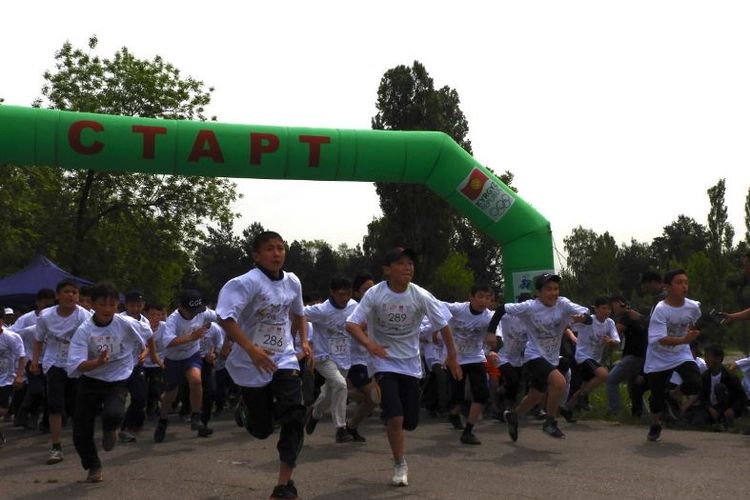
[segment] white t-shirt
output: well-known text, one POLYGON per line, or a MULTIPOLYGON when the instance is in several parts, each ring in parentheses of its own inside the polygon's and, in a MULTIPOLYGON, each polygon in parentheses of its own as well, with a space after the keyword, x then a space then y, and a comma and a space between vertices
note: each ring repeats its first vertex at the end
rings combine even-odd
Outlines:
POLYGON ((588 359, 592 359, 598 363, 602 361, 601 360, 606 343, 606 339, 609 338, 619 342, 620 338, 614 322, 611 318, 606 318, 602 323, 592 314, 592 324, 588 325, 579 323, 575 325, 575 331, 578 333, 576 346, 575 359, 576 363, 582 363, 588 359))
MULTIPOLYGON (((256 345, 274 353, 272 359, 279 369, 299 369, 292 338, 290 313, 299 316, 304 316, 301 284, 296 275, 282 271, 283 275, 280 280, 272 280, 257 268, 227 282, 220 292, 217 307, 217 315, 223 319, 232 319, 237 322, 244 335, 256 345)), ((262 387, 271 382, 272 374, 259 371, 245 350, 234 343, 226 363, 226 367, 233 380, 241 387, 262 387)))
POLYGON ((527 362, 534 359, 543 358, 554 366, 558 365, 562 338, 564 331, 572 322, 571 316, 578 314, 589 314, 589 309, 572 302, 564 297, 559 297, 556 303, 552 306, 547 306, 538 298, 515 304, 505 304, 506 314, 520 317, 527 334, 528 338, 524 353, 524 361, 527 362))
POLYGON ((109 361, 103 365, 83 374, 88 377, 108 382, 122 381, 130 377, 135 365, 135 360, 132 354, 137 348, 141 350, 145 347, 141 331, 143 326, 139 322, 129 317, 114 314, 112 321, 107 326, 98 326, 92 317, 81 324, 73 336, 70 345, 67 368, 69 377, 79 377, 82 373, 77 370, 80 364, 88 360, 96 359, 104 349, 109 350, 109 361))
POLYGON ((334 306, 329 299, 322 303, 305 307, 305 315, 312 324, 316 334, 316 340, 313 345, 315 361, 322 361, 326 359, 332 359, 340 370, 348 370, 351 366, 351 342, 355 342, 345 328, 346 321, 357 305, 356 301, 350 299, 344 308, 334 306))
POLYGON ((201 356, 204 357, 209 354, 211 347, 213 347, 217 357, 224 341, 224 330, 218 324, 213 322, 205 334, 200 340, 199 343, 201 356))
MULTIPOLYGON (((148 340, 153 336, 153 333, 150 326, 150 322, 148 320, 142 313, 138 319, 132 317, 125 311, 118 314, 120 315, 132 319, 138 322, 141 327, 140 334, 142 338, 144 345, 147 345, 148 340)), ((134 353, 134 361, 137 366, 138 360, 143 350, 142 348, 138 348, 134 353)))
POLYGON ((43 357, 41 363, 45 375, 53 365, 66 370, 68 363, 68 355, 70 340, 80 325, 91 317, 92 313, 77 304, 75 309, 70 315, 63 317, 58 314, 58 307, 51 307, 43 310, 39 316, 36 327, 35 340, 46 344, 43 357))
POLYGON ((13 331, 19 334, 23 340, 26 357, 30 360, 33 353, 33 345, 35 328, 30 328, 35 326, 38 320, 38 316, 35 310, 32 310, 20 316, 10 328, 13 331))
POLYGON ((523 320, 520 316, 514 316, 506 314, 502 318, 500 324, 502 335, 503 344, 498 353, 500 365, 507 363, 514 367, 520 368, 524 362, 524 353, 528 338, 523 320))
MULTIPOLYGON (((165 329, 166 322, 160 321, 155 331, 152 330, 153 334, 153 340, 155 345, 155 349, 157 354, 159 358, 163 363, 166 347, 163 342, 163 336, 165 329)), ((144 361, 144 367, 149 368, 155 368, 160 366, 153 362, 150 355, 147 355, 144 361)), ((150 329, 150 323, 149 326, 150 329)))
POLYGON ((444 303, 452 316, 449 322, 456 346, 458 364, 482 363, 486 361, 484 350, 486 344, 485 340, 488 335, 487 328, 494 314, 487 309, 475 315, 471 310, 469 302, 461 303, 444 303))
POLYGON ((446 307, 426 290, 411 282, 403 293, 396 293, 389 288, 387 282, 381 282, 367 291, 347 321, 361 325, 366 323, 369 335, 375 343, 386 347, 386 358, 373 356, 368 367, 370 375, 380 372, 390 372, 403 374, 420 378, 422 373, 419 345, 420 326, 425 314, 436 331, 446 327, 450 318, 450 314, 446 307))
POLYGON ((18 365, 19 359, 26 356, 22 339, 19 335, 6 327, 0 328, 0 387, 11 385, 14 383, 18 365))
POLYGON ((189 358, 200 351, 200 343, 199 339, 175 346, 169 347, 169 344, 178 337, 189 336, 194 331, 205 325, 209 325, 213 322, 217 321, 217 314, 212 310, 207 308, 206 310, 198 314, 189 320, 184 318, 177 309, 166 319, 162 342, 166 346, 165 353, 165 357, 172 360, 183 360, 189 358))
POLYGON ((701 316, 700 303, 686 298, 685 303, 679 307, 673 307, 662 301, 657 304, 651 316, 648 331, 648 344, 644 369, 644 373, 650 373, 668 370, 672 369, 687 361, 693 361, 693 356, 688 344, 683 344, 670 346, 660 345, 659 340, 666 337, 684 338, 687 334, 690 326, 695 324, 701 316))
POLYGON ((447 351, 443 342, 441 334, 433 335, 437 331, 432 325, 426 316, 420 326, 420 338, 423 356, 428 367, 431 367, 436 364, 444 364, 447 356, 447 351))

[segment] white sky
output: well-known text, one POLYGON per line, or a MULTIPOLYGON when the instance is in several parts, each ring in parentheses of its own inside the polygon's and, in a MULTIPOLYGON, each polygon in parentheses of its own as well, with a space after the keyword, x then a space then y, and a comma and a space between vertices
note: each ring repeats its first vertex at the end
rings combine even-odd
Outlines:
MULTIPOLYGON (((750 161, 750 3, 677 1, 488 1, 266 2, 143 2, 38 1, 8 2, 2 7, 3 27, 0 31, 0 94, 6 104, 29 105, 40 93, 43 71, 53 67, 53 54, 66 39, 83 48, 90 34, 99 36, 99 54, 109 56, 125 45, 139 58, 161 55, 184 72, 216 88, 208 113, 230 123, 369 129, 379 82, 386 69, 420 60, 439 86, 448 85, 459 91, 476 159, 498 172, 512 170, 520 194, 551 221, 558 249, 572 228, 580 224, 600 232, 608 230, 619 241, 652 239, 681 212, 705 223, 708 210, 707 188, 725 176, 730 219, 740 238, 744 235, 743 205, 750 183, 747 167, 750 161)), ((256 220, 291 239, 324 239, 332 243, 360 243, 368 222, 381 212, 372 184, 250 180, 237 181, 245 198, 234 208, 243 214, 238 230, 256 220)))

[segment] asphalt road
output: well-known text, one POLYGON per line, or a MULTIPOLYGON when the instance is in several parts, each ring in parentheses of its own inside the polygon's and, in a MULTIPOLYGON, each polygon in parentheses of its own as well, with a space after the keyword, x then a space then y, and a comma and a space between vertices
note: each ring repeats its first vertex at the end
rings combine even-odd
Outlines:
MULTIPOLYGON (((647 443, 645 426, 623 426, 590 421, 561 425, 568 438, 560 441, 544 435, 537 422, 523 422, 518 443, 511 443, 501 422, 480 421, 475 432, 484 443, 479 447, 459 444, 459 431, 452 430, 445 421, 425 417, 417 430, 409 434, 406 442, 410 486, 401 489, 388 486, 392 468, 383 426, 373 417, 359 429, 369 442, 361 444, 334 444, 331 421, 321 420, 314 435, 307 437, 295 477, 301 497, 306 499, 415 498, 461 499, 466 498, 634 498, 743 498, 750 490, 750 476, 747 465, 750 454, 750 437, 734 434, 664 430, 660 443, 647 443)), ((73 447, 69 429, 64 433, 65 462, 51 466, 45 465, 49 437, 1 425, 9 442, 0 451, 0 499, 90 498, 95 499, 267 499, 275 482, 278 467, 275 435, 261 442, 252 438, 227 416, 212 423, 216 434, 201 440, 173 415, 165 443, 153 443, 150 423, 134 444, 120 444, 110 453, 101 453, 105 482, 93 485, 79 483, 85 476, 73 447)))

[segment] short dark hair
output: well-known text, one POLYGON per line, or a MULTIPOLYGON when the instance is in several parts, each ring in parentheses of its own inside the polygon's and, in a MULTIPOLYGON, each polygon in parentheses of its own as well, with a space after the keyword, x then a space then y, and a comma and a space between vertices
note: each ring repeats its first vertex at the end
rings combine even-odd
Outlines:
POLYGON ((609 297, 609 302, 612 303, 616 303, 614 302, 625 304, 627 303, 627 299, 621 294, 614 294, 609 297))
POLYGON ((68 278, 66 278, 58 282, 56 286, 55 293, 59 293, 64 287, 69 286, 73 287, 77 290, 79 290, 79 284, 73 280, 68 278))
POLYGON ((91 296, 92 302, 95 302, 99 299, 113 299, 119 302, 119 294, 113 284, 109 283, 98 283, 91 288, 91 296))
POLYGON ((373 276, 369 273, 359 273, 361 274, 356 275, 352 281, 352 286, 353 290, 358 290, 365 282, 370 281, 374 281, 373 276))
POLYGON ((655 281, 661 282, 663 280, 658 272, 652 270, 648 270, 643 273, 641 277, 641 282, 642 284, 655 281))
POLYGON ((483 292, 492 294, 493 290, 489 284, 485 283, 476 283, 471 287, 470 291, 470 295, 473 296, 477 293, 479 292, 483 292))
POLYGON ((272 231, 263 231, 254 238, 252 242, 252 252, 259 252, 262 245, 271 240, 277 239, 283 242, 284 240, 280 234, 276 232, 272 231))
POLYGON ((594 303, 594 307, 598 307, 604 305, 609 305, 610 303, 609 299, 606 297, 600 296, 595 299, 594 303))
POLYGON ((679 275, 686 275, 686 271, 683 269, 674 269, 665 273, 663 283, 667 285, 670 285, 675 277, 679 275))
POLYGON ((53 299, 54 301, 55 297, 55 291, 49 288, 42 288, 37 291, 37 292, 35 300, 53 299))
POLYGON ((721 361, 723 362, 725 354, 723 349, 721 346, 717 345, 712 345, 707 348, 706 347, 705 354, 707 355, 709 354, 717 358, 721 361))
POLYGON ((336 291, 344 289, 352 289, 352 283, 350 279, 344 276, 334 276, 330 282, 330 288, 332 291, 336 291))

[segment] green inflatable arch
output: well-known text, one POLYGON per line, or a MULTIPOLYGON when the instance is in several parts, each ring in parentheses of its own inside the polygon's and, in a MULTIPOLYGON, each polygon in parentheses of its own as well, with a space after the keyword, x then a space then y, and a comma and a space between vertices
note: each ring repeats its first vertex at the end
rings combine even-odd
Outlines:
POLYGON ((512 290, 514 296, 529 289, 534 274, 554 269, 550 223, 444 133, 293 128, 128 117, 30 108, 2 105, 0 109, 0 164, 29 165, 50 165, 73 169, 209 176, 332 181, 376 181, 424 184, 472 221, 474 225, 501 245, 507 294, 512 290))

